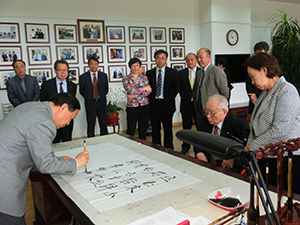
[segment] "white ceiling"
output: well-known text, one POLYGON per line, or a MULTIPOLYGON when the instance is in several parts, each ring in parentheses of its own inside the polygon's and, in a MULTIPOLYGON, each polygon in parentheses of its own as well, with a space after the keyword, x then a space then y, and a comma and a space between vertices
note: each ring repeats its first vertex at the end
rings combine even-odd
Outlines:
POLYGON ((266 1, 271 1, 282 2, 291 3, 300 4, 300 0, 268 0, 266 1))

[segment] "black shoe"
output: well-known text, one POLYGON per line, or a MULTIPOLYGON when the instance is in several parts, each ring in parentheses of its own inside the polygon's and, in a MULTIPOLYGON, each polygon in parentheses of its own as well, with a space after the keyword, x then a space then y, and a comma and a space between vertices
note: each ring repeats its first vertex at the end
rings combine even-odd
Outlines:
POLYGON ((183 154, 187 154, 185 153, 189 152, 189 149, 182 149, 181 152, 183 154))

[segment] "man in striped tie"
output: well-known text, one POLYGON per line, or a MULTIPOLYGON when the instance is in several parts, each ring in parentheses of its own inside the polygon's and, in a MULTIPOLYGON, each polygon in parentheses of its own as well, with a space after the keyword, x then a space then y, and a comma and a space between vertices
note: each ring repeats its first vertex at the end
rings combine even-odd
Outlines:
POLYGON ((152 142, 159 145, 162 145, 160 132, 162 123, 164 132, 164 141, 163 146, 169 148, 174 149, 173 142, 172 121, 175 110, 175 98, 178 93, 179 89, 179 81, 177 71, 173 69, 166 66, 168 53, 161 49, 155 52, 154 58, 155 56, 156 67, 146 72, 152 91, 149 96, 150 106, 150 119, 152 127, 152 142))
MULTIPOLYGON (((202 122, 199 130, 205 132, 229 138, 243 144, 245 146, 247 141, 250 130, 248 123, 228 111, 228 101, 223 95, 216 94, 209 97, 205 107, 205 116, 202 122)), ((214 158, 206 151, 198 148, 194 148, 196 158, 211 163, 215 162, 214 158)), ((234 171, 239 172, 243 169, 233 160, 229 160, 217 161, 217 165, 227 168, 231 169, 234 171)))

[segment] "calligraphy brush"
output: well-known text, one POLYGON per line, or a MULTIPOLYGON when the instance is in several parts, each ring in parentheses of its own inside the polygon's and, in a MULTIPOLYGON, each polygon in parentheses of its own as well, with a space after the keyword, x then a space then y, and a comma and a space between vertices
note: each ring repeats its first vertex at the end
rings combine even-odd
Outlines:
POLYGON ((292 150, 289 150, 288 155, 288 190, 287 194, 288 198, 287 203, 287 208, 288 222, 291 222, 293 217, 292 214, 293 214, 292 209, 293 202, 292 201, 292 194, 293 196, 292 189, 292 160, 293 154, 292 150))
MULTIPOLYGON (((87 165, 85 165, 85 172, 88 174, 92 173, 90 172, 92 171, 87 171, 87 165)), ((86 149, 86 141, 84 139, 84 151, 88 151, 86 149)))
POLYGON ((231 217, 223 222, 218 225, 223 225, 235 218, 242 214, 246 212, 248 208, 243 208, 243 210, 242 210, 231 217))
POLYGON ((240 207, 238 208, 237 208, 233 210, 232 210, 227 214, 210 223, 207 225, 213 225, 225 219, 230 216, 235 214, 241 211, 244 207, 240 207))

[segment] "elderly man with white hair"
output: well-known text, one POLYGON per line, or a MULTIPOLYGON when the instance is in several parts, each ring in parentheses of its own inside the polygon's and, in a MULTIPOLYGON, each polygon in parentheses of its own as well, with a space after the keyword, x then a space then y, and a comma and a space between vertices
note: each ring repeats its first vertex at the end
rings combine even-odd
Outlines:
MULTIPOLYGON (((227 99, 224 96, 217 94, 210 96, 206 104, 205 111, 205 116, 200 127, 200 131, 210 133, 213 135, 217 135, 232 139, 241 143, 245 146, 250 131, 248 123, 229 112, 227 99)), ((200 160, 213 163, 215 161, 213 157, 206 151, 201 149, 195 148, 195 157, 200 160)), ((231 169, 237 172, 240 172, 241 168, 235 163, 233 159, 231 160, 225 160, 218 162, 217 160, 217 165, 227 168, 231 169)))

